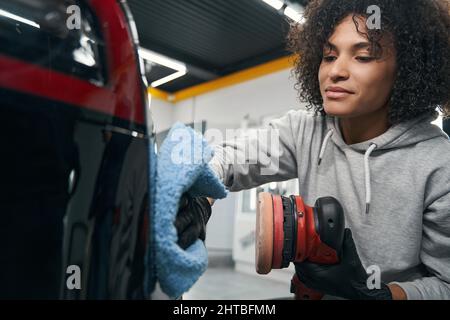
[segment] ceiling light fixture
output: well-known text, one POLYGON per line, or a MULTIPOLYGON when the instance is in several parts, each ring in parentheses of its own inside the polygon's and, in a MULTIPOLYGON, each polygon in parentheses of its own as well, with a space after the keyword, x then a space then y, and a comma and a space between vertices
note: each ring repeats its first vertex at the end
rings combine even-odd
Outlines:
POLYGON ((155 88, 169 82, 174 80, 187 74, 187 68, 185 64, 176 60, 170 58, 160 54, 141 47, 139 50, 139 55, 145 60, 156 63, 171 69, 177 71, 165 77, 155 81, 151 83, 151 87, 155 88))
POLYGON ((303 6, 300 5, 292 2, 293 1, 271 0, 261 0, 276 10, 281 14, 285 14, 288 18, 297 23, 304 23, 305 19, 304 18, 304 10, 303 6))
POLYGON ((284 2, 280 0, 261 0, 276 10, 280 10, 284 5, 284 2))
POLYGON ((303 11, 298 11, 289 6, 287 6, 284 11, 284 14, 289 18, 295 22, 298 23, 303 23, 304 21, 304 16, 303 11))
POLYGON ((183 76, 188 72, 185 71, 178 71, 174 73, 161 79, 155 81, 151 83, 151 87, 155 88, 162 85, 163 84, 167 83, 183 76))

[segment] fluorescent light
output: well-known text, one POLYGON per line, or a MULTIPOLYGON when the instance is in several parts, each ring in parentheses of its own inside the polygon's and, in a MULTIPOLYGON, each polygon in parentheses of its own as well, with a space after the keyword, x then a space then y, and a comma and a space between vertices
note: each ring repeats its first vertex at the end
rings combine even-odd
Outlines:
POLYGON ((171 69, 176 70, 176 72, 165 77, 161 79, 155 81, 151 83, 151 87, 157 87, 161 85, 183 76, 187 73, 187 68, 185 64, 165 56, 149 50, 144 48, 139 48, 139 55, 145 60, 153 62, 171 69))
POLYGON ((151 61, 156 63, 167 67, 178 71, 185 70, 187 66, 183 63, 167 57, 163 55, 157 53, 143 48, 139 48, 139 53, 142 58, 146 60, 151 61))
POLYGON ((284 2, 279 0, 261 0, 272 7, 277 10, 279 10, 284 6, 284 2))
POLYGON ((11 13, 4 10, 0 9, 0 15, 17 21, 40 29, 40 25, 36 23, 35 22, 24 18, 11 13))
POLYGON ((288 17, 295 22, 299 23, 303 23, 304 21, 304 17, 303 12, 299 12, 295 10, 289 6, 287 6, 284 11, 284 14, 288 17))
POLYGON ((279 11, 283 8, 284 8, 283 13, 289 18, 295 22, 299 23, 303 23, 304 21, 304 16, 303 14, 304 10, 302 6, 293 4, 289 2, 288 1, 285 5, 285 1, 279 0, 261 0, 265 3, 269 5, 276 10, 279 11))
POLYGON ((185 75, 186 74, 186 70, 182 71, 178 71, 170 75, 158 80, 151 83, 151 86, 154 87, 154 88, 166 83, 174 80, 185 75))

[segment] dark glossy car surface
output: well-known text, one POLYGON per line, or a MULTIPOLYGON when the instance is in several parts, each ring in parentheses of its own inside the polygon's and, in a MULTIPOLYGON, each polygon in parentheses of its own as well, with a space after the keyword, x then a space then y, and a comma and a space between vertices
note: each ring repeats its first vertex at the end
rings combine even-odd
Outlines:
POLYGON ((146 86, 142 76, 134 27, 124 2, 115 0, 0 0, 0 220, 0 298, 125 299, 146 298, 145 280, 148 275, 149 217, 149 206, 151 202, 149 164, 153 157, 153 129, 147 110, 146 86), (79 28, 70 28, 67 20, 73 18, 79 7, 79 28), (75 274, 73 266, 79 269, 81 276, 81 288, 73 287, 75 274))

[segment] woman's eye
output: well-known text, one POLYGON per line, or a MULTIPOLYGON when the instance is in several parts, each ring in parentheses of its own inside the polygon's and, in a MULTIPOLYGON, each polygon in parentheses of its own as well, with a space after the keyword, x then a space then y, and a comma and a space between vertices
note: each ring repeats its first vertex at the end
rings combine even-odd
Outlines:
POLYGON ((327 62, 329 62, 334 61, 336 57, 332 56, 327 56, 323 57, 323 60, 327 62))
POLYGON ((356 59, 362 62, 369 62, 374 60, 374 57, 361 56, 357 56, 359 57, 356 57, 356 59))

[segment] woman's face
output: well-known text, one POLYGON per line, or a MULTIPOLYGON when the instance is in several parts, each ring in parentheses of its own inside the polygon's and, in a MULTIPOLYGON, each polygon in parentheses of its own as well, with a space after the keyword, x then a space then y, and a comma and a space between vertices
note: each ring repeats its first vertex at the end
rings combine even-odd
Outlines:
MULTIPOLYGON (((371 55, 369 42, 364 36, 358 33, 351 16, 348 16, 335 28, 334 32, 328 40, 329 44, 324 47, 323 58, 319 71, 319 80, 324 109, 327 114, 343 118, 352 118, 383 110, 387 111, 387 105, 396 76, 396 58, 394 46, 388 43, 385 37, 381 39, 380 44, 383 48, 383 54, 377 60, 371 55)), ((361 31, 365 31, 365 19, 359 18, 359 27, 361 31)))

